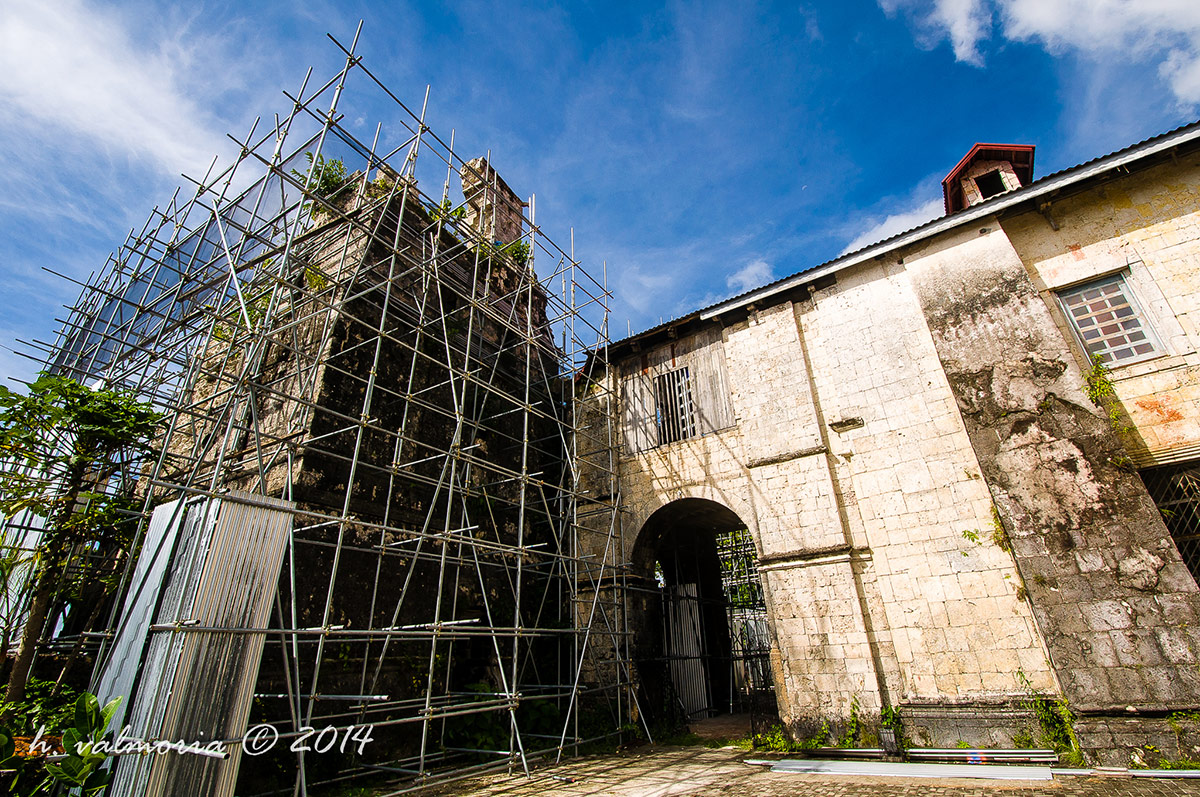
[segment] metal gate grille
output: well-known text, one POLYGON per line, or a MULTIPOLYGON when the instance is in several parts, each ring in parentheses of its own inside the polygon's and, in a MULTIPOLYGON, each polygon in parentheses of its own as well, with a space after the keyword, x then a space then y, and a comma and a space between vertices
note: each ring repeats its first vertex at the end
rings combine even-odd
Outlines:
POLYGON ((1141 472, 1141 476, 1149 493, 1157 505, 1185 563, 1194 577, 1200 580, 1200 462, 1193 462, 1150 469, 1141 472))
POLYGON ((667 662, 678 700, 687 719, 709 715, 713 702, 710 680, 707 670, 709 654, 706 642, 702 618, 701 602, 697 584, 679 584, 669 587, 664 618, 667 662))
POLYGON ((762 697, 774 698, 773 683, 769 661, 770 640, 766 608, 762 585, 756 568, 757 553, 748 529, 737 529, 726 533, 718 534, 716 540, 725 600, 728 612, 732 652, 733 708, 752 709, 760 703, 762 697))

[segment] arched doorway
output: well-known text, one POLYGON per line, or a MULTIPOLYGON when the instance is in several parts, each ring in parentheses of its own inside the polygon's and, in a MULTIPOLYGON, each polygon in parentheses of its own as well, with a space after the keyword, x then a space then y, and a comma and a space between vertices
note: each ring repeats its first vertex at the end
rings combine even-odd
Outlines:
POLYGON ((684 722, 762 705, 764 694, 773 702, 773 690, 768 662, 769 642, 763 589, 756 570, 756 552, 745 523, 729 508, 707 499, 683 498, 663 506, 648 518, 639 533, 633 549, 633 566, 640 588, 632 603, 633 651, 644 690, 643 708, 657 722, 684 722))

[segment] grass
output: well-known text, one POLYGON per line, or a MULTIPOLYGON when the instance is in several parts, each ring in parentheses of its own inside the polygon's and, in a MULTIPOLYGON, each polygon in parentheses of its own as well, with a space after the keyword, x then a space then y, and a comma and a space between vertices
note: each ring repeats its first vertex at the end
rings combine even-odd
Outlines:
POLYGON ((656 738, 655 742, 660 745, 671 746, 687 746, 713 748, 734 747, 747 751, 755 749, 750 737, 703 737, 691 732, 683 731, 670 735, 656 738))

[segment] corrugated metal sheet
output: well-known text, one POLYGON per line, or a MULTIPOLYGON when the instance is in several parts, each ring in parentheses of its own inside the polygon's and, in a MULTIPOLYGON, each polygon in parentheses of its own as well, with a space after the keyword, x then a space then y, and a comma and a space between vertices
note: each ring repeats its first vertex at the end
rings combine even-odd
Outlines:
POLYGON ((122 700, 111 722, 113 728, 123 728, 130 708, 130 700, 148 640, 147 633, 159 601, 163 582, 170 565, 186 505, 185 501, 176 501, 158 507, 152 516, 133 574, 114 642, 104 666, 92 689, 105 703, 119 696, 122 700))
MULTIPOLYGON (((226 498, 188 501, 180 512, 179 501, 157 508, 150 528, 164 541, 174 540, 169 566, 164 569, 160 550, 146 566, 145 593, 152 591, 156 574, 162 571, 153 625, 177 625, 176 630, 153 631, 145 619, 146 595, 136 596, 132 607, 142 609, 135 622, 122 631, 124 653, 113 658, 102 680, 114 689, 136 677, 126 721, 136 738, 204 744, 214 739, 239 739, 245 731, 264 641, 262 634, 237 632, 266 626, 291 525, 290 502, 233 492, 226 498), (129 675, 139 626, 144 640, 144 660, 137 676, 129 675)), ((118 797, 141 795, 187 795, 191 797, 228 797, 233 794, 241 748, 232 743, 227 760, 175 754, 121 757, 109 794, 118 797)))
POLYGON ((701 623, 697 584, 680 584, 670 587, 667 611, 666 652, 673 685, 686 715, 690 717, 706 715, 711 703, 701 623))
POLYGON ((1052 780, 1050 767, 1038 766, 960 764, 923 764, 859 761, 800 760, 786 759, 773 764, 771 771, 804 774, 825 774, 894 777, 937 778, 972 778, 1018 780, 1052 780))

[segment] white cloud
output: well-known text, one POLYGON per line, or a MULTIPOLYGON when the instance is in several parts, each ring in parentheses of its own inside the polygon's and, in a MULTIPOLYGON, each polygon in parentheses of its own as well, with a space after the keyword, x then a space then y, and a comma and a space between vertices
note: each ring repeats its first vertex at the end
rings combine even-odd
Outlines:
POLYGON ((774 274, 772 266, 762 259, 757 259, 747 264, 727 277, 726 283, 729 288, 739 294, 768 283, 774 279, 774 274))
POLYGON ((140 42, 133 42, 118 21, 74 0, 57 0, 51 4, 39 0, 6 0, 0 12, 0 101, 10 107, 5 115, 56 126, 91 139, 110 151, 148 159, 168 174, 206 166, 215 142, 220 141, 203 114, 179 84, 173 66, 180 54, 154 55, 140 42))
POLYGON ((886 239, 926 223, 944 214, 944 202, 941 198, 929 200, 909 210, 887 216, 856 237, 842 250, 841 255, 858 250, 863 247, 886 239))
POLYGON ((990 10, 985 7, 984 0, 937 0, 931 15, 931 21, 948 32, 957 60, 982 66, 982 57, 978 49, 978 43, 987 37, 990 31, 992 16, 990 10))
POLYGON ((998 17, 1000 33, 1007 40, 1040 43, 1049 52, 1056 55, 1074 54, 1088 59, 1124 62, 1149 61, 1159 64, 1159 71, 1181 104, 1200 104, 1200 4, 1194 0, 937 0, 929 10, 916 0, 879 0, 880 5, 889 15, 903 9, 914 18, 923 35, 931 31, 935 38, 949 38, 957 60, 978 65, 984 63, 979 45, 990 37, 993 17, 998 17))
POLYGON ((644 269, 636 264, 631 264, 621 271, 618 281, 618 298, 639 315, 648 317, 656 307, 660 309, 670 306, 671 302, 665 301, 675 290, 676 276, 668 271, 654 268, 644 269))
POLYGON ((957 60, 980 66, 984 63, 977 45, 990 36, 993 14, 988 4, 992 0, 935 0, 931 4, 918 0, 878 0, 880 7, 889 15, 894 15, 897 11, 904 10, 914 19, 919 29, 920 45, 932 48, 943 38, 949 38, 957 60))

